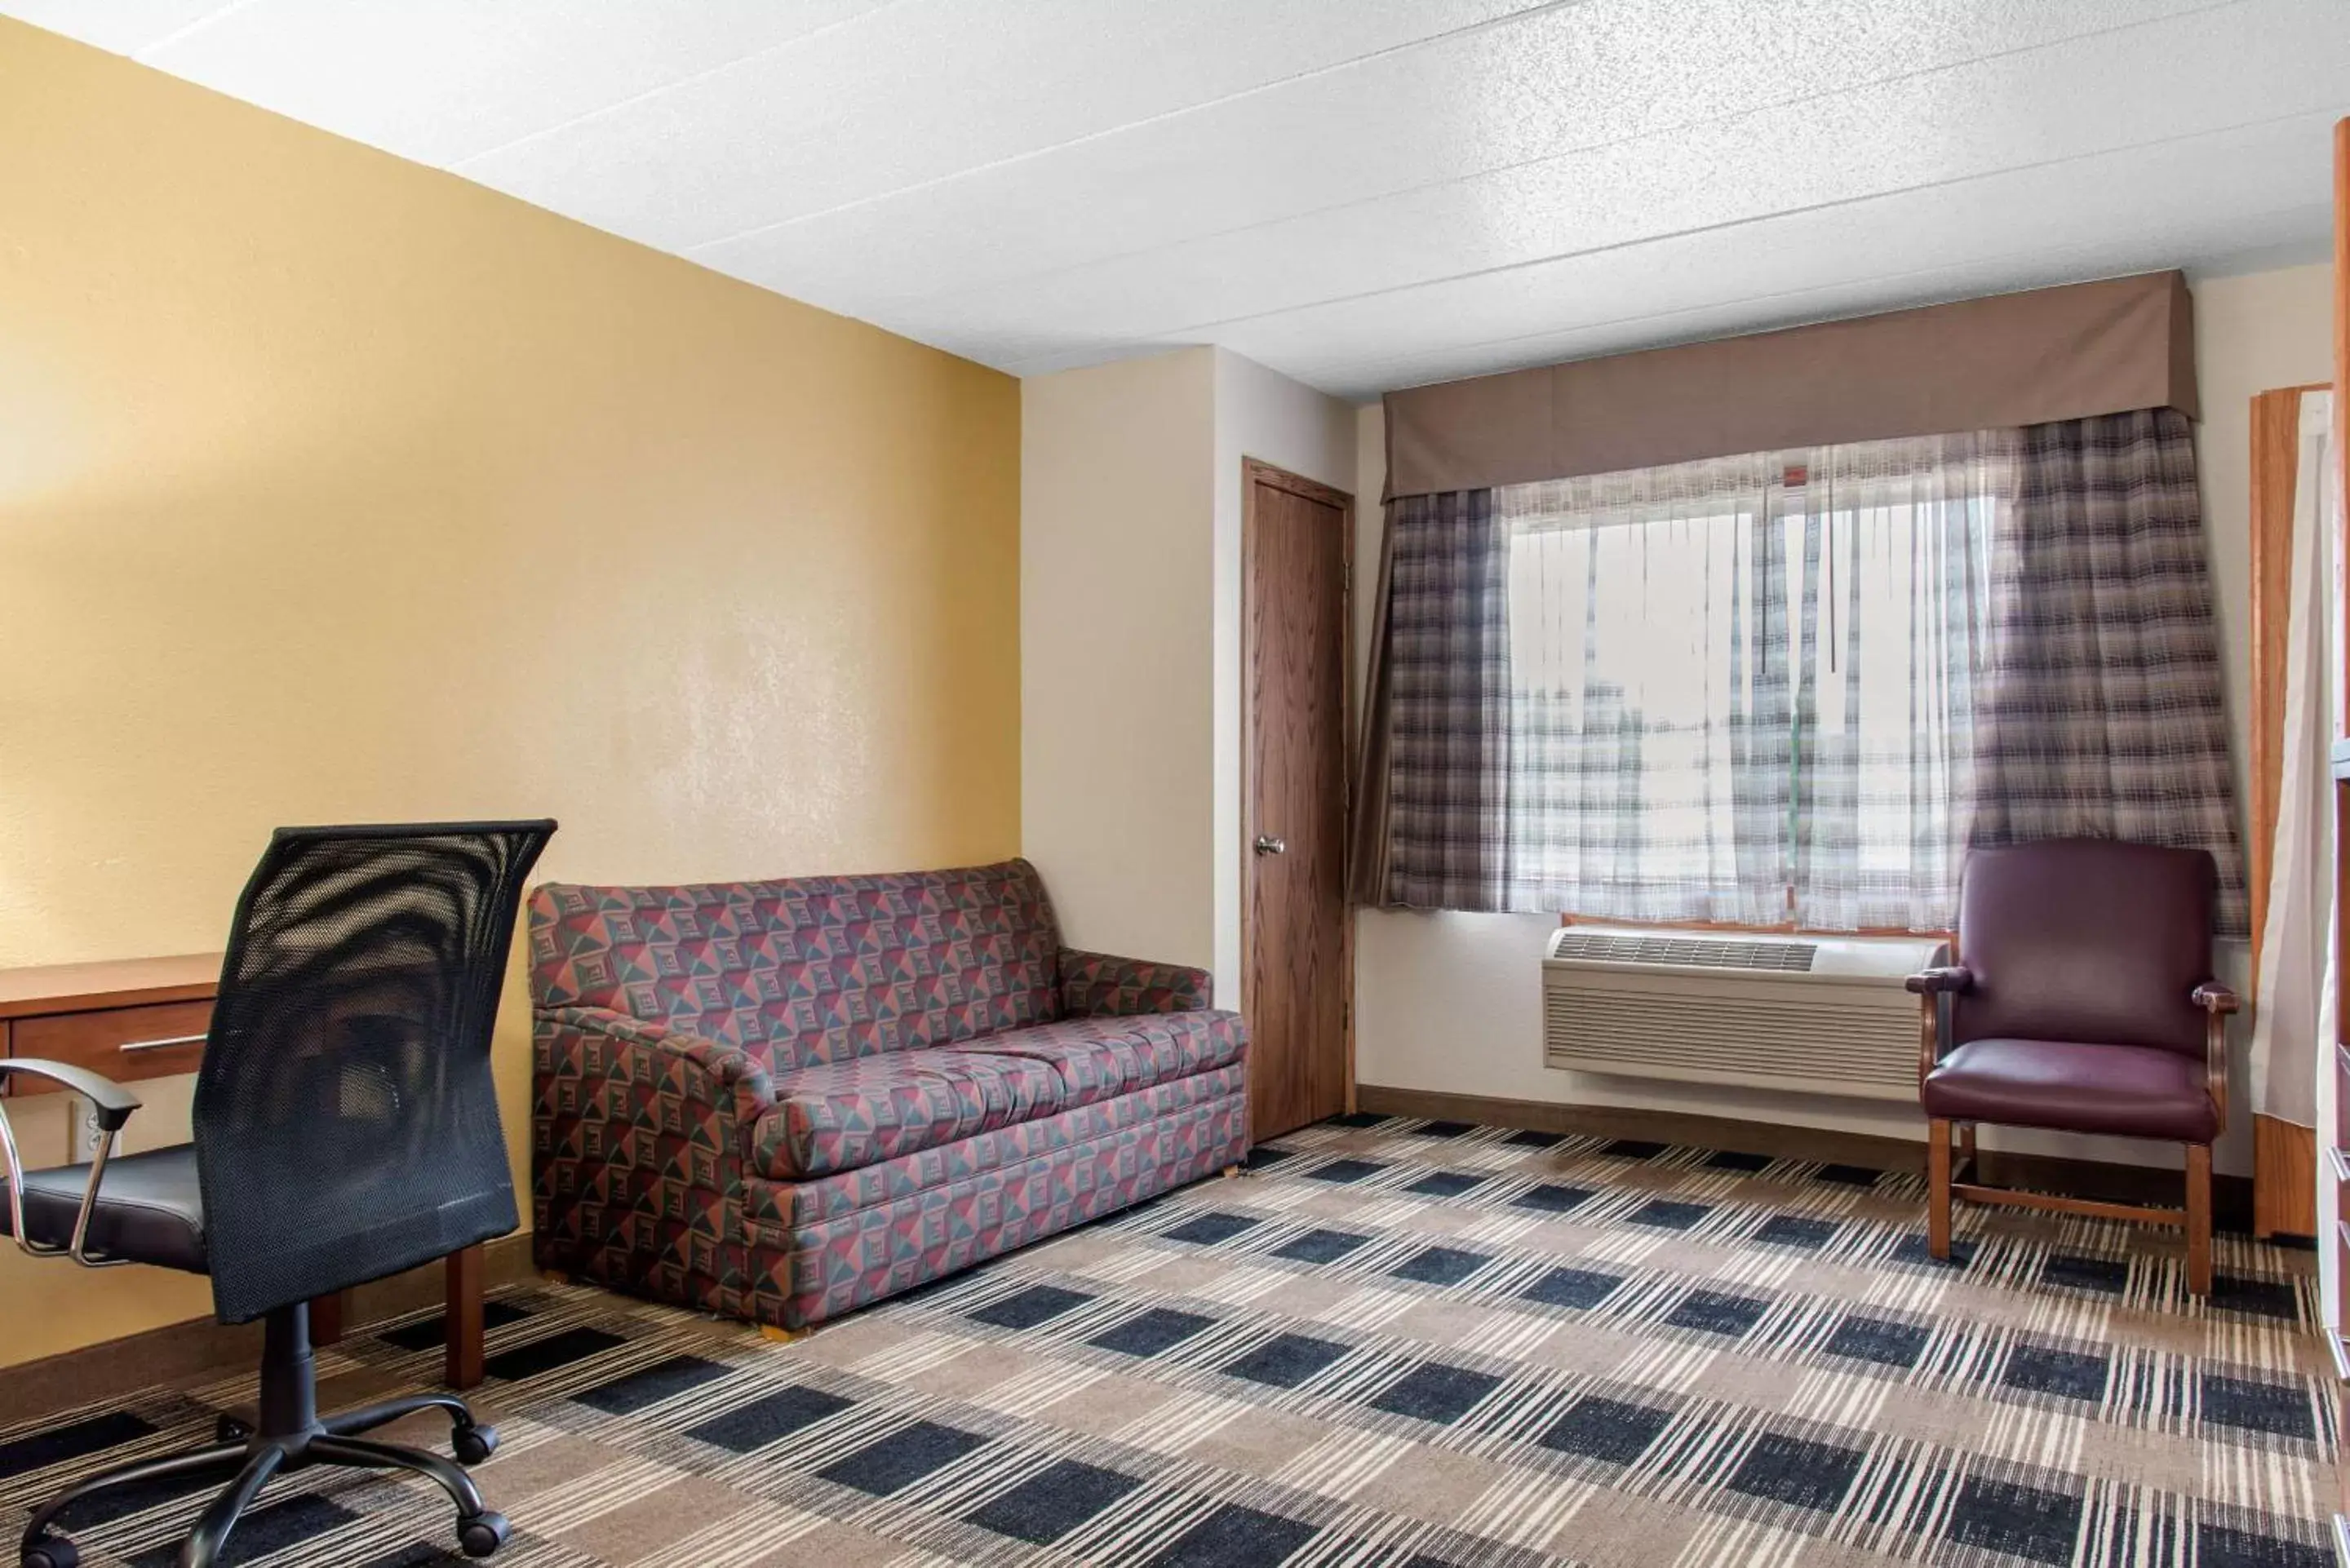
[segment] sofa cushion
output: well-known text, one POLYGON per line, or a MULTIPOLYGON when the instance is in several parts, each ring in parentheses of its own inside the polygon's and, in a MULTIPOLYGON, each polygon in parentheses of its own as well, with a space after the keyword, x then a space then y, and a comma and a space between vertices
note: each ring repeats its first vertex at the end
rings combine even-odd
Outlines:
POLYGON ((954 1046, 954 1054, 1021 1058, 1048 1066, 1060 1081, 1064 1106, 1081 1106, 1225 1066, 1241 1058, 1244 1035, 1241 1017, 1230 1012, 1202 1011, 1080 1018, 1010 1031, 954 1046))
POLYGON ((862 1168, 1055 1113, 1064 1106, 1062 1080, 1049 1064, 1024 1057, 930 1048, 892 1052, 815 1065, 775 1075, 775 1105, 760 1117, 754 1130, 753 1163, 758 1173, 777 1180, 818 1177, 862 1168))
POLYGON ((602 1007, 752 1054, 775 1073, 882 1052, 947 1044, 1056 1017, 1058 930, 1038 876, 1024 860, 947 871, 661 887, 540 886, 530 895, 531 980, 537 1007, 602 1007))

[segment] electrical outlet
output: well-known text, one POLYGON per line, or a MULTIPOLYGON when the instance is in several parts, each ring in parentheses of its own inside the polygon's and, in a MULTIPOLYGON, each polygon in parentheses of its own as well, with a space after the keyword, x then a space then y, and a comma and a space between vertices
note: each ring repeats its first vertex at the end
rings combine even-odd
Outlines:
POLYGON ((105 1136, 95 1103, 77 1095, 73 1099, 74 1113, 70 1120, 69 1163, 87 1163, 95 1159, 105 1136))

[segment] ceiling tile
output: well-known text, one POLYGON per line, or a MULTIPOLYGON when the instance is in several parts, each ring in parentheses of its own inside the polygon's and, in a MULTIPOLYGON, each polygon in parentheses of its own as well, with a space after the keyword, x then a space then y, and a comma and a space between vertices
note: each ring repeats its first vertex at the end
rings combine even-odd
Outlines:
POLYGON ((1068 341, 1209 341, 1263 315, 1735 224, 1785 213, 1929 187, 2297 114, 2337 109, 2350 94, 2350 39, 2336 40, 2339 0, 2282 0, 2269 7, 2274 25, 2241 37, 2237 18, 2208 11, 2099 38, 2014 54, 1426 187, 1378 201, 1344 205, 987 290, 863 306, 852 297, 810 296, 966 352, 1032 324, 1068 341), (2083 85, 2102 77, 2123 89, 2094 92, 2083 85))
POLYGON ((665 5, 541 0, 255 0, 151 53, 147 62, 218 90, 411 159, 444 167, 751 57, 762 56, 879 8, 889 0, 707 0, 665 5))
POLYGON ((1979 0, 1915 0, 1890 26, 1881 7, 1838 0, 1779 0, 1767 28, 1756 26, 1751 0, 1589 0, 1575 7, 1546 10, 1066 146, 1046 155, 690 250, 695 259, 762 285, 854 310, 884 310, 891 301, 979 290, 1355 202, 1706 123, 2194 9, 2202 0, 2105 0, 2075 5, 1983 5, 1979 0))
POLYGON ((209 16, 232 9, 234 0, 11 0, 0 10, 18 19, 118 54, 131 55, 209 16))
POLYGON ((461 166, 469 178, 652 244, 679 249, 1023 157, 1143 119, 1253 90, 1533 5, 1534 0, 1040 0, 979 5, 965 0, 906 0, 845 26, 694 82, 690 89, 659 94, 461 166))

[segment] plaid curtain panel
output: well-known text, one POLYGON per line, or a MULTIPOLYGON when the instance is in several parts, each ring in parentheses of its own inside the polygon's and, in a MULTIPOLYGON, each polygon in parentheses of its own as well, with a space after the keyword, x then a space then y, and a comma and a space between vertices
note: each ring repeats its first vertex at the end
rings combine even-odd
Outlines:
POLYGON ((1388 707, 1385 718, 1388 759, 1385 903, 1425 908, 1490 909, 1506 907, 1509 670, 1506 616, 1508 543, 1488 490, 1399 499, 1389 505, 1386 648, 1388 707))
POLYGON ((1371 734, 1366 839, 1386 853, 1363 891, 1388 905, 1855 929, 1946 929, 1955 919, 1959 872, 1968 846, 2079 834, 2210 848, 2221 865, 2224 932, 2241 934, 2246 919, 2210 591, 2186 421, 2167 410, 2036 427, 1760 454, 1391 503, 1371 734))
POLYGON ((1991 668, 1978 733, 1973 841, 1991 845, 2078 835, 2209 850, 2220 869, 2220 934, 2248 936, 2249 918, 2216 628, 2189 422, 2175 410, 2156 410, 2030 427, 2021 432, 2020 480, 2011 539, 1996 557, 1991 668))

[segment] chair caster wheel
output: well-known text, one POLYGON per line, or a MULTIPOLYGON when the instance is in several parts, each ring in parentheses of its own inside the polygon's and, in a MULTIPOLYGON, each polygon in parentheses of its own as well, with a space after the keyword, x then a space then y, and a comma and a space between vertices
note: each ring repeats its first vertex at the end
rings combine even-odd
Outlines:
POLYGON ((497 1450, 500 1436, 493 1425, 478 1424, 456 1429, 452 1435, 453 1452, 459 1462, 469 1467, 478 1465, 487 1460, 497 1450))
POLYGON ((467 1556, 477 1559, 490 1557, 508 1538, 511 1527, 504 1516, 494 1511, 485 1512, 460 1521, 459 1534, 461 1546, 467 1556))
POLYGON ((79 1561, 77 1549, 67 1540, 57 1537, 47 1537, 24 1549, 20 1559, 22 1568, 77 1568, 79 1561))
POLYGON ((216 1442, 224 1444, 246 1442, 253 1435, 253 1428, 234 1415, 223 1414, 216 1418, 214 1431, 216 1442))

